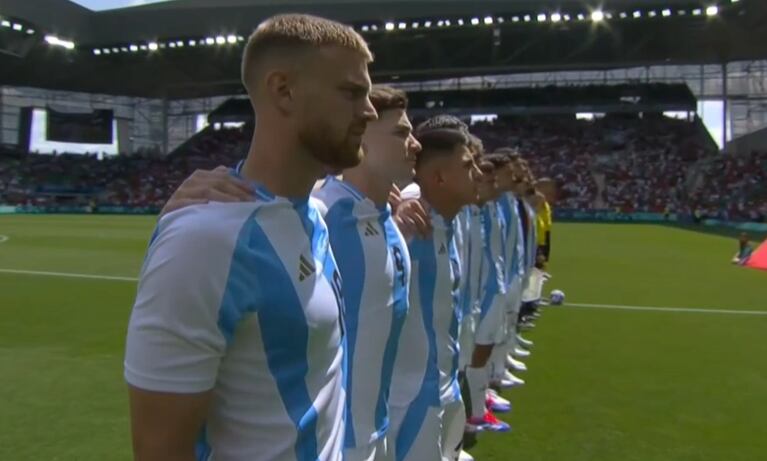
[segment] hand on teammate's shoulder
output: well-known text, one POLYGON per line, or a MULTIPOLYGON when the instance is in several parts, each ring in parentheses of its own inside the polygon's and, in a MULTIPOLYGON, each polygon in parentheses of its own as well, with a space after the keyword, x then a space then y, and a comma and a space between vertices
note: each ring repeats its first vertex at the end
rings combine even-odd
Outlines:
POLYGON ((428 211, 428 206, 419 199, 408 199, 402 201, 398 207, 394 216, 394 220, 405 238, 409 240, 416 237, 423 238, 428 238, 431 234, 433 230, 431 220, 428 211))
POLYGON ((250 201, 254 200, 253 192, 246 182, 232 175, 227 167, 220 166, 212 170, 205 170, 199 169, 193 172, 179 187, 164 206, 160 214, 161 217, 173 211, 194 205, 205 204, 212 201, 229 203, 250 201))

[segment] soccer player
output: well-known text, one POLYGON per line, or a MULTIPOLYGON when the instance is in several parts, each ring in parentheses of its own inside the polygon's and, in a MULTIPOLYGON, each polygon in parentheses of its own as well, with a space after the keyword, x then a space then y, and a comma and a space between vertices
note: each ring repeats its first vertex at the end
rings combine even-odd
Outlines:
MULTIPOLYGON (((510 149, 499 149, 494 155, 506 157, 506 162, 500 162, 496 172, 496 181, 499 189, 503 192, 496 201, 507 224, 504 246, 506 300, 505 305, 506 311, 505 320, 506 324, 504 337, 493 349, 490 366, 491 380, 494 387, 505 388, 523 385, 525 381, 506 371, 507 362, 515 371, 526 371, 525 364, 510 357, 509 352, 516 346, 516 321, 521 303, 523 269, 520 263, 524 253, 520 218, 518 213, 516 193, 521 192, 521 177, 516 163, 519 157, 516 152, 510 149)), ((489 401, 500 400, 494 392, 489 391, 489 401)))
MULTIPOLYGON (((522 304, 519 315, 520 323, 529 323, 534 319, 538 318, 537 310, 541 302, 543 285, 551 276, 545 271, 546 265, 546 257, 538 244, 536 248, 535 260, 532 262, 532 266, 527 273, 526 282, 522 295, 522 304)), ((536 243, 540 243, 539 234, 540 228, 541 214, 544 210, 545 198, 539 191, 532 190, 525 200, 531 210, 536 213, 530 217, 535 219, 534 230, 534 234, 536 237, 536 243)), ((515 350, 516 354, 528 352, 521 350, 515 350)))
MULTIPOLYGON (((416 182, 420 189, 421 198, 428 204, 433 232, 427 237, 413 238, 408 244, 412 262, 412 279, 410 297, 411 310, 403 328, 399 353, 395 366, 391 395, 392 435, 395 441, 396 460, 438 461, 445 457, 455 459, 461 443, 465 418, 457 379, 458 363, 458 332, 461 316, 458 294, 460 279, 460 264, 455 244, 453 220, 462 207, 475 201, 476 193, 472 175, 477 174, 473 158, 468 146, 468 132, 463 123, 453 117, 435 117, 418 126, 416 136, 423 147, 416 164, 416 182)), ((403 198, 410 196, 409 187, 403 190, 403 198)))
POLYGON ((505 338, 506 290, 506 264, 504 258, 504 248, 507 235, 506 220, 501 211, 498 200, 503 192, 498 187, 495 170, 505 167, 509 160, 504 154, 484 156, 483 160, 492 164, 492 172, 487 174, 494 176, 491 185, 482 195, 481 216, 483 256, 481 263, 480 300, 480 314, 476 330, 472 357, 470 366, 466 368, 466 376, 471 395, 472 413, 468 420, 468 425, 479 429, 504 432, 511 428, 507 424, 497 419, 484 405, 490 377, 487 365, 496 344, 501 344, 505 338))
POLYGON ((541 211, 538 214, 536 226, 537 226, 538 249, 545 258, 546 262, 550 262, 551 240, 551 232, 553 224, 551 204, 556 196, 556 183, 551 178, 541 178, 536 181, 535 186, 536 190, 540 191, 543 199, 541 211))
MULTIPOLYGON (((536 223, 537 217, 536 206, 539 202, 539 198, 534 187, 535 179, 526 161, 522 159, 518 161, 521 171, 522 182, 520 187, 524 192, 518 206, 519 211, 523 226, 523 232, 525 247, 523 263, 524 273, 522 286, 523 292, 527 289, 531 282, 531 274, 538 260, 536 223)), ((511 352, 512 356, 521 357, 529 356, 529 352, 516 346, 511 352)), ((519 326, 530 328, 535 325, 527 319, 529 321, 519 322, 519 326)))
POLYGON ((416 159, 420 146, 412 135, 412 127, 406 113, 407 99, 404 92, 385 86, 374 86, 370 98, 379 116, 378 120, 370 123, 362 139, 364 157, 360 165, 343 171, 343 181, 330 176, 313 196, 321 202, 330 240, 342 280, 346 311, 347 350, 346 359, 348 370, 345 388, 347 398, 344 461, 393 460, 393 447, 387 443, 386 433, 389 427, 388 402, 392 373, 398 350, 400 333, 408 310, 410 278, 410 258, 406 243, 391 216, 391 207, 387 204, 394 182, 412 181, 416 159))
MULTIPOLYGON (((481 210, 478 205, 479 201, 463 208, 455 219, 455 239, 462 270, 459 295, 462 319, 460 327, 459 346, 459 380, 465 415, 470 415, 472 411, 471 396, 465 374, 466 367, 470 364, 473 351, 476 320, 479 316, 480 269, 483 253, 482 231, 480 214, 481 210)), ((481 162, 481 158, 484 153, 483 143, 479 138, 469 133, 469 148, 481 173, 475 180, 477 188, 477 195, 484 197, 494 180, 492 173, 493 165, 488 162, 481 162)), ((477 429, 465 424, 465 421, 455 420, 454 425, 464 424, 462 450, 459 454, 458 461, 470 461, 474 458, 465 451, 476 444, 477 429)), ((484 406, 486 402, 482 401, 475 404, 484 406)), ((458 432, 458 426, 453 431, 458 432)))
MULTIPOLYGON (((474 345, 475 323, 476 318, 479 314, 479 271, 483 253, 482 247, 481 210, 479 206, 485 201, 482 200, 464 207, 455 219, 455 231, 456 244, 463 270, 461 279, 460 298, 462 309, 462 318, 460 344, 459 365, 462 374, 466 367, 470 363, 474 345)), ((482 141, 469 132, 469 147, 481 174, 476 178, 478 198, 495 182, 494 173, 494 165, 489 162, 483 162, 484 148, 482 141)))
POLYGON ((517 269, 516 283, 512 285, 512 294, 510 306, 514 311, 514 315, 508 315, 508 321, 514 324, 509 326, 510 335, 507 345, 508 353, 506 357, 507 363, 511 368, 518 370, 519 361, 514 359, 513 354, 519 347, 528 348, 533 347, 533 342, 522 337, 519 331, 519 320, 522 309, 522 298, 527 270, 526 262, 528 257, 538 257, 530 253, 530 249, 526 244, 526 236, 530 231, 529 214, 524 212, 525 208, 523 198, 530 188, 528 183, 530 172, 522 158, 516 153, 510 153, 515 177, 513 187, 508 195, 515 216, 519 223, 517 237, 516 255, 514 259, 517 269))
POLYGON ((343 367, 345 341, 340 277, 328 241, 327 229, 308 193, 315 182, 328 168, 337 170, 354 167, 361 161, 361 143, 367 124, 378 116, 368 97, 371 86, 367 68, 372 57, 363 39, 349 27, 328 20, 304 15, 282 15, 265 20, 248 40, 243 57, 242 78, 258 117, 248 156, 235 172, 252 186, 253 202, 191 206, 163 216, 148 249, 128 330, 124 373, 129 386, 135 460, 142 461, 235 460, 311 460, 334 461, 342 459, 345 401, 343 367))
POLYGON ((735 264, 745 265, 750 257, 754 250, 750 243, 750 239, 747 233, 740 233, 738 240, 738 251, 732 259, 732 263, 735 264))

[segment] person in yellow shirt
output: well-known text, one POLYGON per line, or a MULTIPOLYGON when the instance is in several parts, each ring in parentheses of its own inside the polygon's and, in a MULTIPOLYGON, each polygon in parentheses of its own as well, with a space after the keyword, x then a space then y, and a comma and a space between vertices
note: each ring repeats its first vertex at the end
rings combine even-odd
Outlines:
POLYGON ((549 260, 550 252, 550 236, 552 225, 552 218, 551 207, 539 191, 536 195, 540 194, 542 201, 536 217, 537 243, 539 254, 543 254, 547 261, 549 260))
POLYGON ((536 224, 538 253, 543 255, 548 263, 550 258, 551 238, 551 231, 553 223, 552 210, 549 202, 553 199, 554 195, 555 185, 553 180, 546 178, 542 178, 536 182, 536 195, 540 204, 537 208, 536 224))

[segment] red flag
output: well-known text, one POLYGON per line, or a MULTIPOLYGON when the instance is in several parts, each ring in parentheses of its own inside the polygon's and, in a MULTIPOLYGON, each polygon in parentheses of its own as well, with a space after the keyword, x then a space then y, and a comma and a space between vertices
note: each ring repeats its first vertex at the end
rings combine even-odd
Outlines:
POLYGON ((745 265, 747 267, 756 269, 767 270, 767 239, 752 253, 745 265))

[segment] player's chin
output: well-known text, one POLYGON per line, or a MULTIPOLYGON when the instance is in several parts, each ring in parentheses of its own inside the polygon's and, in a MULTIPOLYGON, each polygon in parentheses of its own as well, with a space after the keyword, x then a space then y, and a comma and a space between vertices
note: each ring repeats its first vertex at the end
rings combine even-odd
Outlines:
POLYGON ((340 169, 346 169, 355 167, 359 165, 362 160, 364 155, 362 149, 358 146, 356 150, 354 149, 349 149, 345 151, 338 153, 331 161, 334 167, 340 169))
POLYGON ((398 174, 392 176, 391 180, 395 183, 399 182, 410 183, 414 181, 415 175, 415 170, 405 170, 398 174))
POLYGON ((470 203, 474 203, 479 199, 481 195, 477 188, 472 187, 467 189, 464 199, 465 205, 472 204, 470 203))
POLYGON ((396 179, 404 181, 408 180, 412 180, 415 176, 416 171, 415 170, 415 162, 407 161, 401 165, 401 168, 398 168, 398 174, 396 179))
POLYGON ((404 167, 404 169, 407 173, 409 177, 408 179, 412 179, 415 177, 416 171, 416 163, 415 159, 411 160, 408 160, 404 167))

